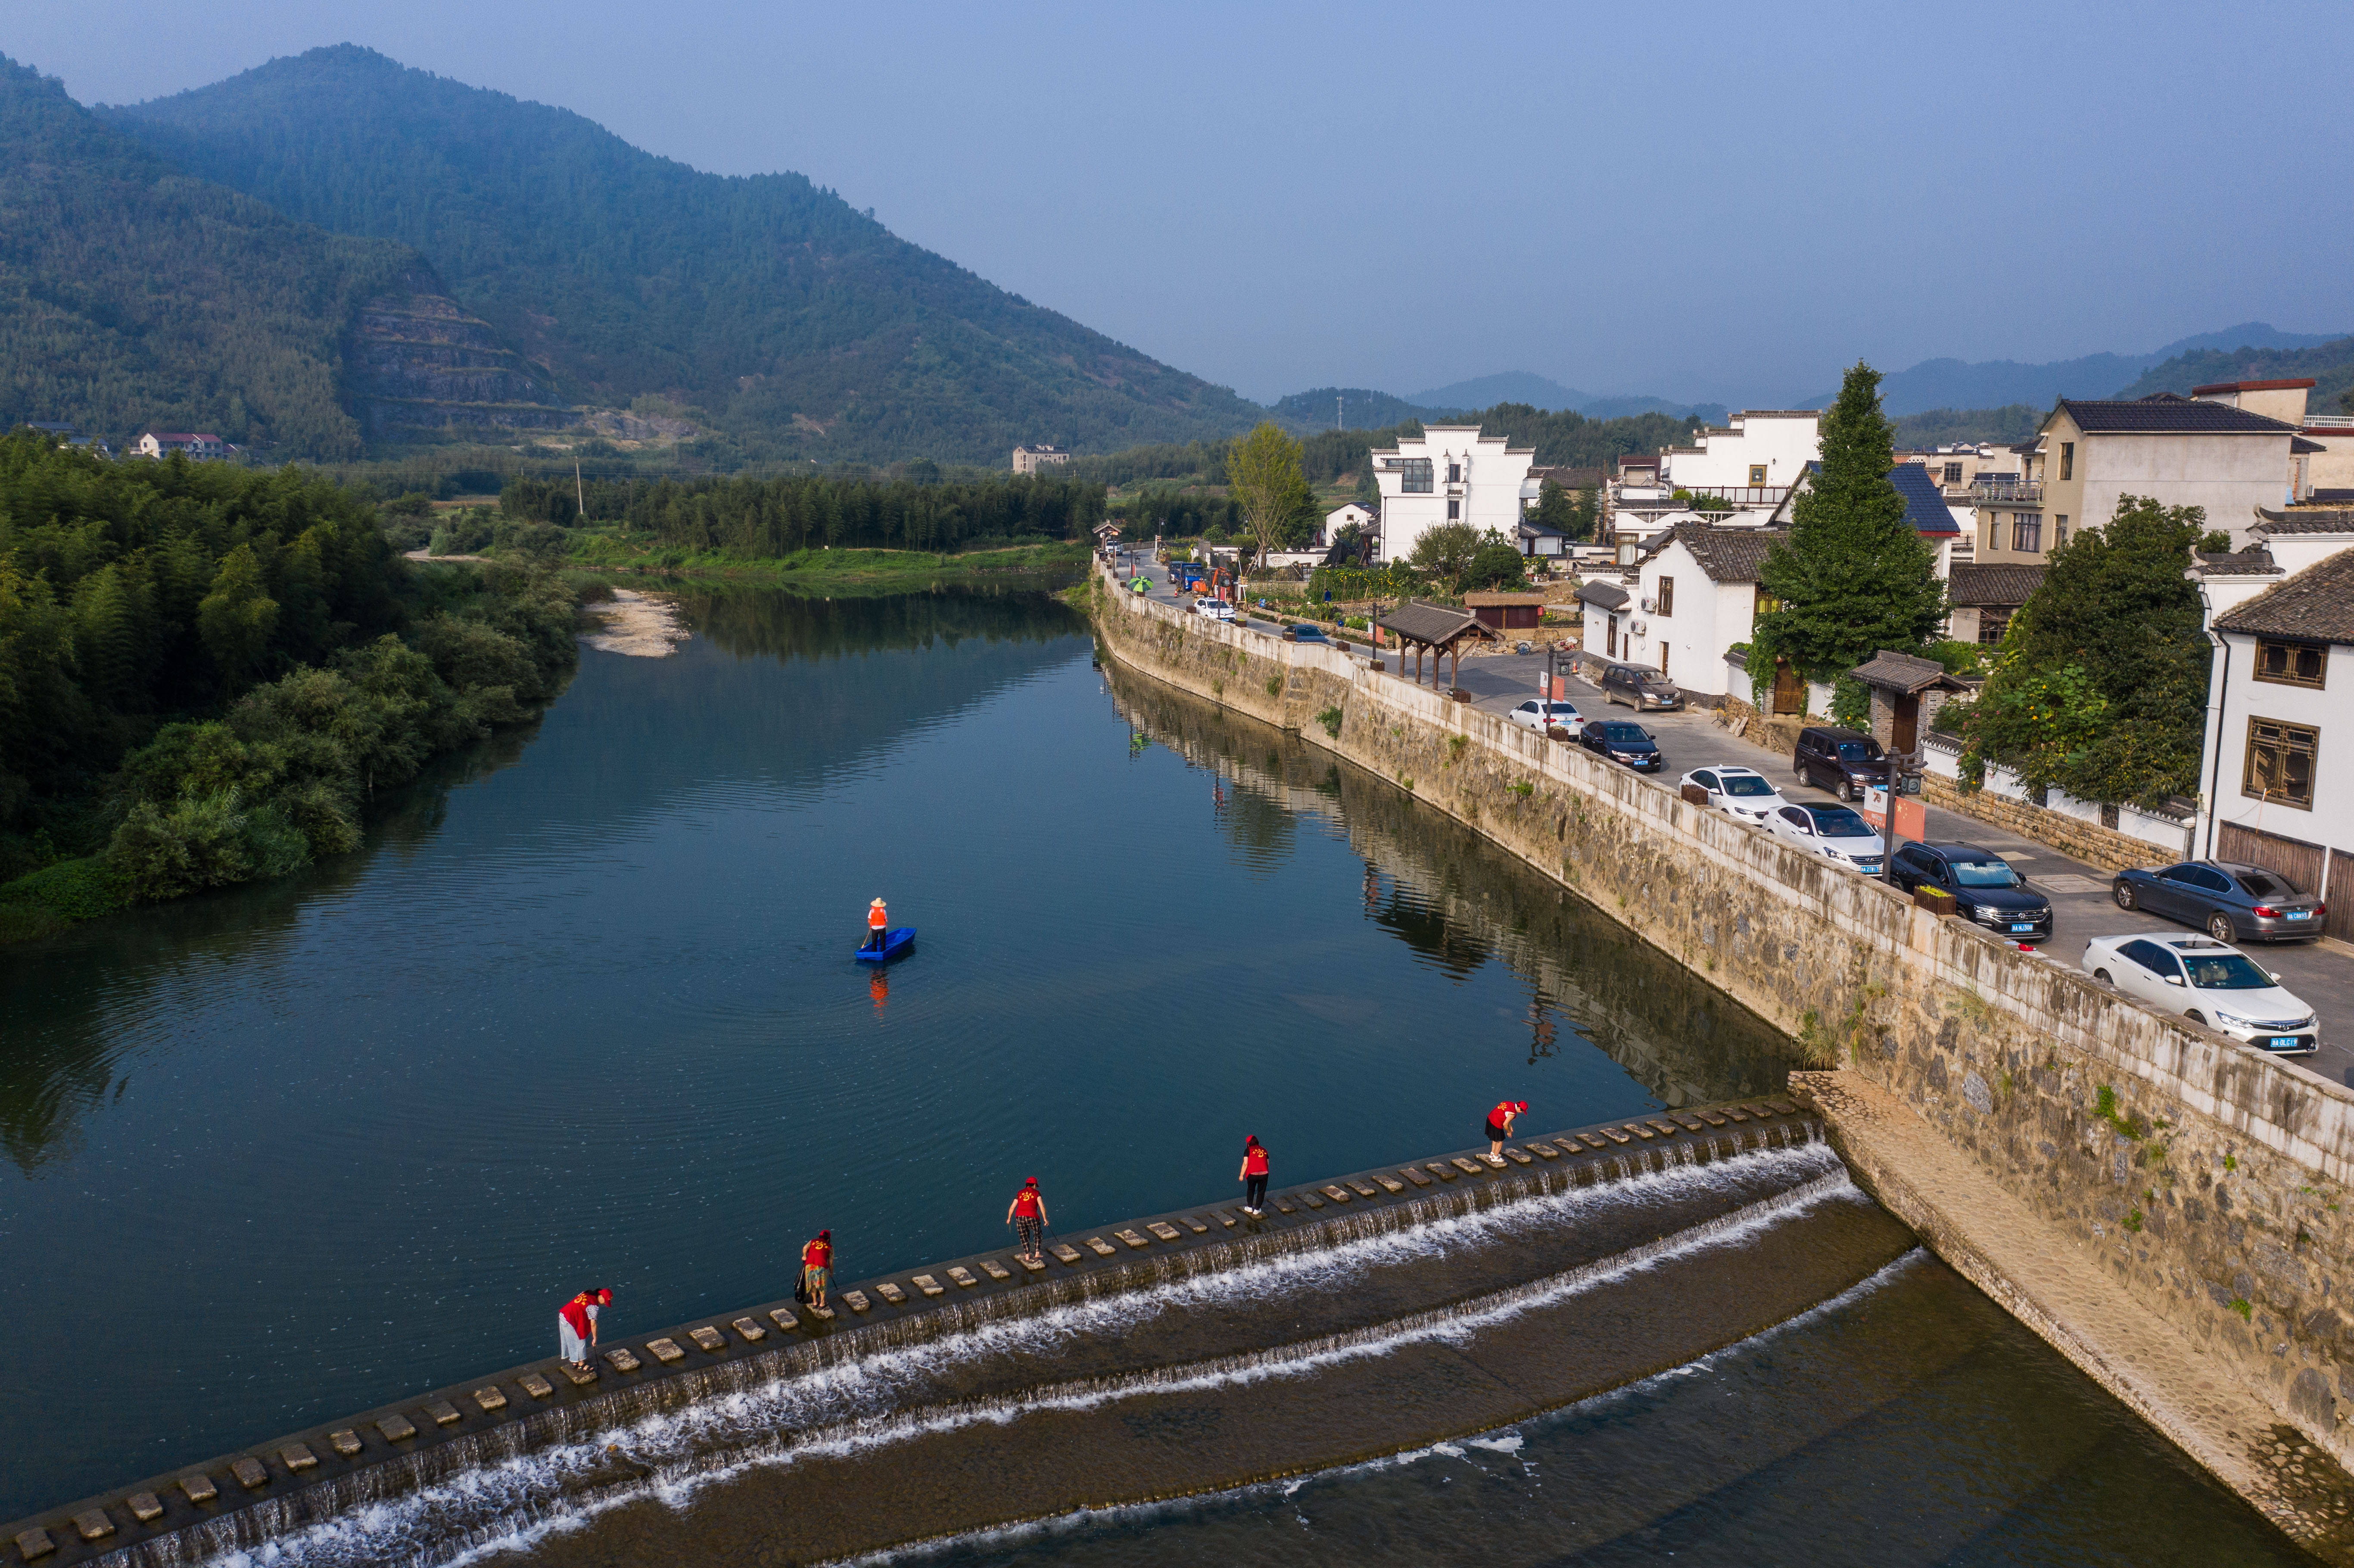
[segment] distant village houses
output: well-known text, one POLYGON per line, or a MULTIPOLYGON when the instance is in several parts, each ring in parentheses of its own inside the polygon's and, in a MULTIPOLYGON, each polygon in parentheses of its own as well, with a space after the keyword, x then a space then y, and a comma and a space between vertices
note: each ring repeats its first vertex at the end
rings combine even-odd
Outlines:
POLYGON ((182 452, 193 460, 214 460, 227 457, 232 448, 217 435, 207 433, 149 431, 140 437, 133 450, 135 455, 157 460, 175 451, 182 452))
POLYGON ((1035 474, 1045 467, 1068 463, 1072 454, 1066 450, 1051 445, 1021 445, 1013 449, 1012 460, 1013 472, 1017 475, 1035 474))

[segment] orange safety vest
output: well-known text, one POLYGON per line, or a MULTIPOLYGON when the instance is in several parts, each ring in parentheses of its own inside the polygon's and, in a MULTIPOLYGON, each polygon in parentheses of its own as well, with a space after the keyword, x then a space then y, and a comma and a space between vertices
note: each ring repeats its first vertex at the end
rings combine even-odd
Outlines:
POLYGON ((887 913, 885 908, 871 906, 869 912, 869 924, 871 929, 883 929, 887 927, 887 913))

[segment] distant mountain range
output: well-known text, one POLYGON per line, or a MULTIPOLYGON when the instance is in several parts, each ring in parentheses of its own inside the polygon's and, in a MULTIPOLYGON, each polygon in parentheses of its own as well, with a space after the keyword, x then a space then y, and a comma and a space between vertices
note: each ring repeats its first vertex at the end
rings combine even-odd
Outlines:
POLYGON ((1598 420, 1646 413, 1662 413, 1674 418, 1696 417, 1711 423, 1721 423, 1728 411, 1723 404, 1687 404, 1649 396, 1598 396, 1569 387, 1540 375, 1521 371, 1470 379, 1413 395, 1408 402, 1434 408, 1482 408, 1500 403, 1524 403, 1547 411, 1575 411, 1598 420))
MULTIPOLYGON (((1884 376, 1881 388, 1884 409, 1893 418, 1943 409, 1985 409, 2010 404, 2028 404, 2046 409, 2061 396, 2091 398, 2142 395, 2122 391, 2170 361, 2221 350, 2219 359, 2231 360, 2232 351, 2278 351, 2318 347, 2343 334, 2287 334, 2261 322, 2185 337, 2144 355, 2097 354, 2073 359, 2040 364, 1998 361, 1969 363, 1951 358, 1932 359, 1884 376)), ((1836 391, 1800 403, 1801 408, 1828 408, 1836 391)))

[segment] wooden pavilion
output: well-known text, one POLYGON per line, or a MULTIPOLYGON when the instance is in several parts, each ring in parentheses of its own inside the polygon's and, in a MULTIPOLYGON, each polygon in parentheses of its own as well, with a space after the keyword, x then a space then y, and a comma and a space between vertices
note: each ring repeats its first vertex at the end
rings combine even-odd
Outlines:
POLYGON ((1431 653, 1431 681, 1436 690, 1443 657, 1454 654, 1456 683, 1459 683, 1460 644, 1466 638, 1498 641, 1497 634, 1469 611, 1409 601, 1379 619, 1376 624, 1395 638, 1399 647, 1399 674, 1404 675, 1404 652, 1410 648, 1415 652, 1414 682, 1421 683, 1424 652, 1431 653))

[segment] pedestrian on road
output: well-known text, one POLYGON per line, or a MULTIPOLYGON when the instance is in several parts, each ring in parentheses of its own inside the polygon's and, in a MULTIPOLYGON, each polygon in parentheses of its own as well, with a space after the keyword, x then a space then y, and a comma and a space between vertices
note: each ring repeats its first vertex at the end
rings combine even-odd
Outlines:
POLYGON ((599 1287, 578 1293, 559 1308, 559 1352, 561 1359, 573 1365, 584 1368, 588 1365, 588 1352, 598 1341, 597 1316, 600 1306, 610 1303, 612 1292, 608 1288, 599 1287))
POLYGON ((1029 1177, 1009 1207, 1007 1219, 1016 1226, 1019 1255, 1032 1262, 1043 1264, 1042 1245, 1047 1217, 1043 1197, 1038 1190, 1036 1177, 1029 1177))
POLYGON ((1512 1129, 1513 1118, 1529 1108, 1527 1102, 1506 1101, 1499 1104, 1490 1114, 1485 1129, 1486 1135, 1490 1141, 1490 1160, 1500 1163, 1503 1142, 1513 1135, 1512 1129))
POLYGON ((809 1304, 819 1310, 825 1308, 833 1251, 830 1229, 822 1229, 817 1237, 806 1244, 801 1255, 802 1284, 808 1293, 809 1304))
POLYGON ((1238 1176, 1246 1184, 1245 1213, 1254 1217, 1261 1216, 1268 1184, 1269 1160, 1267 1150, 1253 1135, 1246 1137, 1242 1165, 1238 1176))

